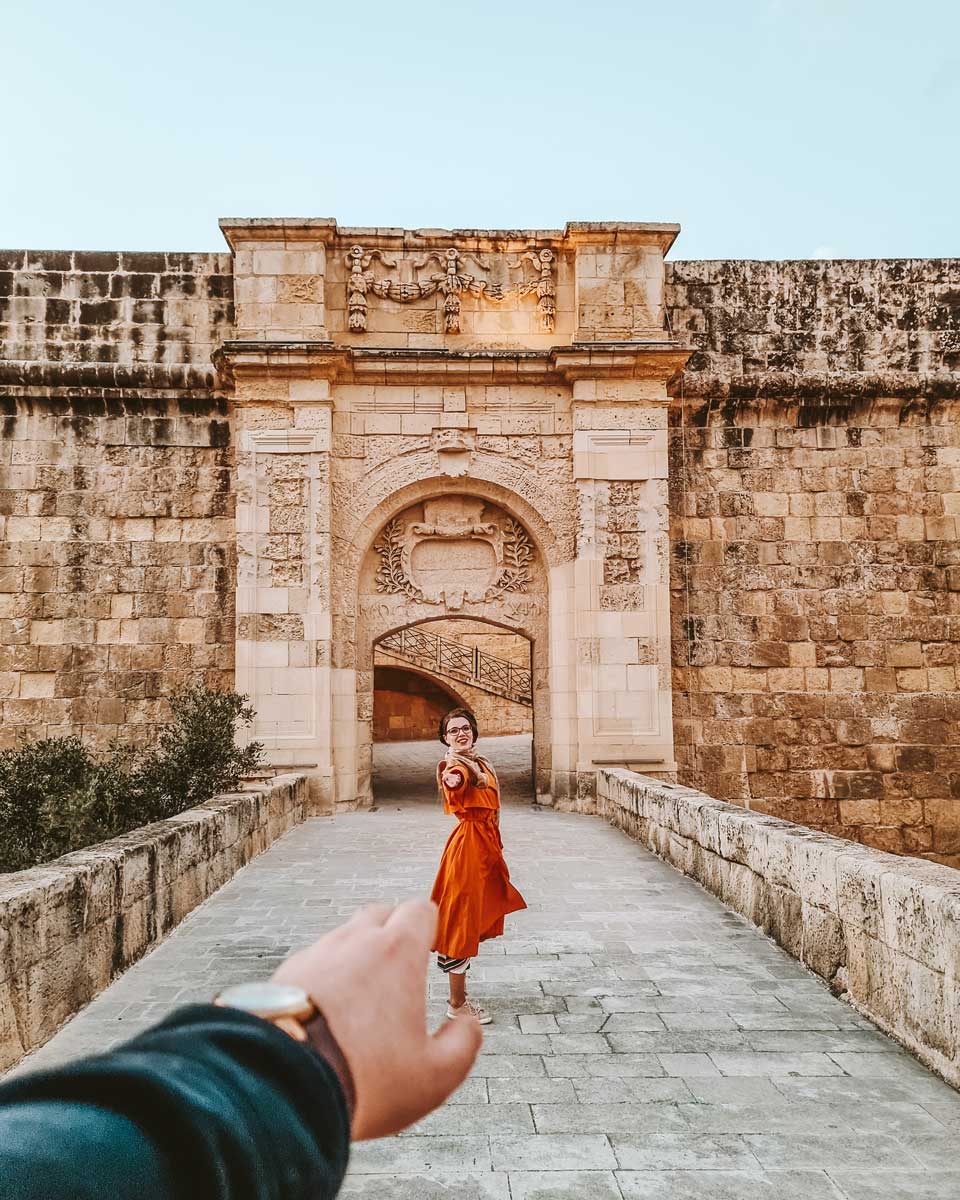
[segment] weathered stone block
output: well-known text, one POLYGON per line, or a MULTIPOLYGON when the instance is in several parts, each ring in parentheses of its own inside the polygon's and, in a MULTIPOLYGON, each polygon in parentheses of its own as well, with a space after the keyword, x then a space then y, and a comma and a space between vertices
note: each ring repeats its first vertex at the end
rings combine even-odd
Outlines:
POLYGON ((882 933, 883 921, 880 890, 882 876, 896 860, 891 856, 886 856, 851 844, 839 853, 836 860, 837 878, 837 913, 844 923, 861 930, 868 936, 879 939, 882 933))
POLYGON ((815 904, 803 901, 801 914, 802 934, 798 957, 807 966, 838 991, 837 976, 846 963, 846 941, 842 922, 835 913, 819 907, 815 904))
POLYGON ((929 864, 908 861, 885 873, 880 880, 882 916, 882 940, 890 947, 938 972, 943 972, 947 966, 947 946, 941 923, 946 913, 939 903, 945 894, 960 895, 960 882, 951 869, 929 864))

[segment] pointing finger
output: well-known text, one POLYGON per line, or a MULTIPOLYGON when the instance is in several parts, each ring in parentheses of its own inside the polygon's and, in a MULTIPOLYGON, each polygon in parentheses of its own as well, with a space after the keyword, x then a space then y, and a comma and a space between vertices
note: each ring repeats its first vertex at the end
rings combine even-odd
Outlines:
POLYGON ((432 901, 420 898, 404 901, 394 909, 385 925, 385 929, 401 939, 409 938, 418 951, 429 952, 436 929, 438 911, 436 906, 432 901))

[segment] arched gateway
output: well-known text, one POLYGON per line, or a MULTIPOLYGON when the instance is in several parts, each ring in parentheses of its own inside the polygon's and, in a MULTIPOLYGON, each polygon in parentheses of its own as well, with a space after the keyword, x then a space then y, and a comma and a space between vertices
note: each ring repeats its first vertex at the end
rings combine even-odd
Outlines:
POLYGON ((217 367, 234 388, 238 431, 237 687, 253 696, 259 718, 253 736, 265 743, 272 762, 309 770, 317 808, 369 803, 374 643, 393 631, 436 618, 469 617, 515 631, 532 641, 537 798, 569 807, 591 805, 597 765, 621 762, 660 775, 673 772, 667 573, 666 385, 686 358, 663 327, 663 255, 677 233, 673 225, 576 224, 555 232, 344 230, 331 221, 223 221, 234 255, 238 337, 218 351, 217 367))

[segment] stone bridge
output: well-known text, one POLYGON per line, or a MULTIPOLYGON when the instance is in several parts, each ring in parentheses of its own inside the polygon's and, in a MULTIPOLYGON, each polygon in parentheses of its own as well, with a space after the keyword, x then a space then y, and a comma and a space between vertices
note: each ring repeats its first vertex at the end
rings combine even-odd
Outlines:
MULTIPOLYGON (((489 752, 502 768, 507 804, 503 826, 508 862, 530 908, 508 921, 507 937, 484 948, 471 978, 472 991, 496 1014, 473 1074, 447 1104, 401 1136, 355 1146, 343 1197, 480 1200, 941 1200, 960 1195, 960 1096, 749 923, 621 832, 596 817, 531 807, 529 740, 499 738, 489 752)), ((18 1070, 51 1064, 113 1045, 183 1002, 208 999, 220 986, 268 974, 287 952, 338 924, 358 906, 427 892, 450 821, 437 809, 430 780, 436 745, 417 743, 377 748, 376 809, 310 819, 288 833, 189 916, 165 942, 121 977, 18 1070)), ((441 1020, 443 980, 430 972, 430 1020, 441 1020)))

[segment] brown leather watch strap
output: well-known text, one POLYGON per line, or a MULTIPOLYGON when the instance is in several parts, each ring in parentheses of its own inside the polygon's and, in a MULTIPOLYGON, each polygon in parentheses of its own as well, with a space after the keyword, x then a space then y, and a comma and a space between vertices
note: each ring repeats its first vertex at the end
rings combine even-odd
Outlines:
POLYGON ((355 1087, 351 1070, 322 1013, 318 1012, 302 1024, 307 1034, 308 1045, 331 1066, 339 1080, 345 1097, 349 1118, 352 1120, 356 1105, 355 1087))

